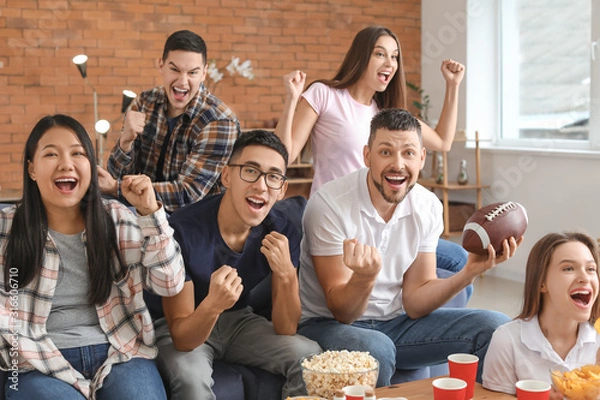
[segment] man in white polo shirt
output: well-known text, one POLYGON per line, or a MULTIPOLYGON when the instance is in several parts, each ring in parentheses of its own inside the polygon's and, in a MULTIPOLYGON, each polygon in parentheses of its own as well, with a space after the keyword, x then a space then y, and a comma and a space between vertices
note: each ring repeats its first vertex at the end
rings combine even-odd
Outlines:
POLYGON ((365 168, 325 184, 309 200, 303 220, 304 236, 302 244, 300 275, 300 288, 302 315, 298 332, 318 342, 323 349, 369 351, 380 363, 378 386, 387 386, 396 369, 412 369, 443 363, 450 353, 471 353, 479 356, 481 367, 493 330, 510 319, 499 312, 459 308, 439 308, 482 273, 513 256, 523 238, 505 240, 503 254, 497 257, 491 245, 486 256, 471 255, 463 269, 447 279, 438 279, 436 273, 436 246, 443 227, 441 202, 432 192, 417 184, 419 172, 424 166, 426 152, 422 145, 420 123, 406 110, 386 109, 378 113, 372 120, 368 145, 364 149, 365 168))

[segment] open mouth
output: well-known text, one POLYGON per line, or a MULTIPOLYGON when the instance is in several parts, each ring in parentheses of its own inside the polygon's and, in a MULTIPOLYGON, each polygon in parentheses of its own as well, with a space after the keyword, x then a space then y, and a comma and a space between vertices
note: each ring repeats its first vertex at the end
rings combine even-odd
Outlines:
POLYGON ((73 191, 77 184, 77 180, 74 178, 62 178, 55 180, 55 184, 60 191, 65 192, 73 191))
POLYGON ((185 98, 189 91, 190 90, 180 89, 176 87, 173 87, 173 92, 175 99, 181 101, 185 98))
POLYGON ((392 75, 391 74, 390 72, 380 72, 378 75, 379 80, 383 83, 385 84, 389 83, 390 80, 392 75))
POLYGON ((577 290, 570 293, 570 296, 574 302, 578 305, 582 306, 586 306, 590 303, 592 296, 591 292, 586 290, 577 290))
POLYGON ((394 187, 399 187, 403 185, 406 182, 407 178, 406 176, 390 175, 385 175, 384 178, 388 184, 394 187))
POLYGON ((264 207, 266 203, 264 200, 256 198, 248 197, 246 200, 249 206, 254 210, 260 210, 264 207))

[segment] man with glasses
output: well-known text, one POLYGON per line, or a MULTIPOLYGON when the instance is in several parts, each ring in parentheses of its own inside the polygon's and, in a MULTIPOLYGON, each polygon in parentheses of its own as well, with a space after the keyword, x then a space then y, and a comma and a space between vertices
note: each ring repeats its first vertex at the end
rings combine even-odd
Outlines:
POLYGON ((243 133, 234 144, 230 161, 222 172, 222 182, 226 189, 225 193, 204 199, 172 214, 169 222, 181 247, 186 269, 186 282, 182 291, 176 296, 162 299, 164 317, 155 322, 159 351, 158 364, 164 377, 168 377, 171 399, 214 399, 212 373, 213 360, 220 359, 228 362, 259 367, 270 372, 285 375, 287 380, 282 395, 284 397, 305 394, 300 365, 301 358, 322 350, 315 342, 295 334, 301 311, 296 267, 299 263, 300 243, 300 230, 284 213, 272 209, 275 202, 283 198, 287 187, 286 168, 288 161, 288 151, 275 134, 261 130, 243 133), (252 290, 271 276, 272 321, 256 314, 249 305, 252 290))

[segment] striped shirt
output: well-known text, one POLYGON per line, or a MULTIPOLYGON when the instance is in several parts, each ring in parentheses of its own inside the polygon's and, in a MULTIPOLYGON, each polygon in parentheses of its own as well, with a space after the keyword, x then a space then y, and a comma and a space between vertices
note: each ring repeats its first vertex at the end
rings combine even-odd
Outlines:
POLYGON ((4 279, 5 255, 8 237, 12 224, 16 206, 0 210, 0 369, 8 371, 17 367, 20 372, 35 370, 62 380, 74 386, 87 398, 95 398, 95 392, 100 389, 113 364, 127 361, 134 357, 153 359, 157 354, 152 321, 144 300, 142 289, 147 289, 161 296, 174 296, 184 287, 184 266, 179 246, 173 238, 173 230, 169 225, 163 208, 151 215, 137 217, 122 204, 114 200, 105 201, 106 208, 115 222, 118 242, 122 258, 128 269, 126 277, 114 283, 106 303, 96 307, 100 325, 110 344, 107 359, 91 381, 86 379, 67 362, 47 333, 46 325, 59 275, 59 253, 51 237, 47 236, 41 273, 26 286, 17 290, 17 274, 9 283, 10 291, 6 291, 4 279))
POLYGON ((168 124, 167 115, 168 99, 163 86, 139 94, 129 109, 146 113, 146 123, 143 133, 137 136, 129 153, 122 152, 118 140, 110 155, 108 161, 108 172, 118 180, 129 174, 145 174, 151 178, 157 196, 169 214, 187 204, 195 202, 210 194, 219 193, 221 189, 219 182, 220 173, 228 161, 234 143, 240 133, 239 121, 232 111, 220 100, 204 88, 189 103, 184 113, 178 118, 164 151, 164 163, 161 175, 157 170, 158 161, 168 133, 168 124), (162 175, 164 180, 156 179, 162 175))

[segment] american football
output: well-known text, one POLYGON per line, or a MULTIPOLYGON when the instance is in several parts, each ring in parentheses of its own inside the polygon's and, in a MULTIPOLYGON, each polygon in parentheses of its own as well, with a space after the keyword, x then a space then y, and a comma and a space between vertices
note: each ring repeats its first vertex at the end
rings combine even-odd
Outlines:
POLYGON ((467 221, 463 229, 462 240, 462 246, 469 252, 485 255, 489 244, 493 245, 497 255, 503 253, 502 242, 512 236, 516 239, 520 238, 524 233, 527 227, 528 221, 527 213, 524 207, 518 203, 512 202, 501 202, 488 205, 476 211, 467 221))

